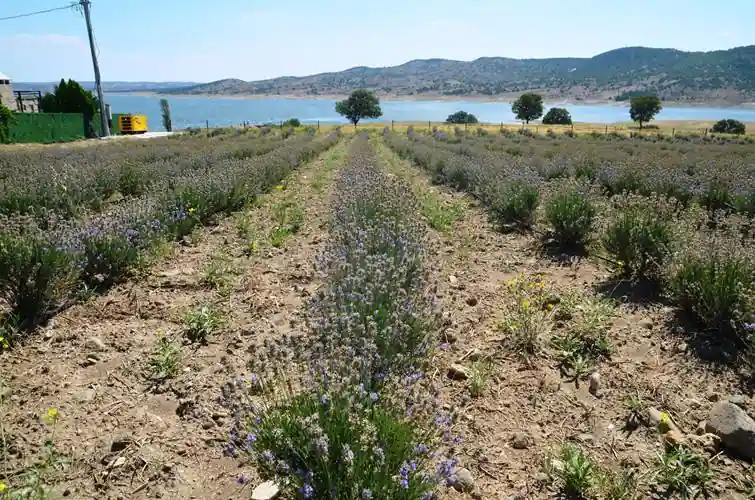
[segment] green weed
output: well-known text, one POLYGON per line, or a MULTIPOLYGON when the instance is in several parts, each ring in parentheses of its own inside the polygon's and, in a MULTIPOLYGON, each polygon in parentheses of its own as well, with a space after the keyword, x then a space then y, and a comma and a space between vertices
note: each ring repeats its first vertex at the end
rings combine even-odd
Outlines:
POLYGON ((149 358, 149 364, 151 372, 151 378, 159 380, 174 378, 179 374, 181 362, 181 352, 179 344, 167 337, 161 335, 158 339, 149 358))
POLYGON ((462 214, 462 208, 456 201, 444 201, 441 197, 428 192, 421 200, 421 210, 429 225, 434 229, 441 232, 446 232, 450 230, 462 214))
POLYGON ((668 448, 663 454, 659 454, 655 469, 655 484, 664 488, 667 495, 675 494, 684 500, 695 498, 701 495, 707 497, 707 487, 713 476, 709 462, 706 458, 698 455, 682 446, 668 448))
POLYGON ((572 189, 558 193, 547 202, 545 211, 547 220, 553 227, 556 240, 562 245, 568 247, 577 247, 584 246, 588 241, 596 214, 596 210, 592 202, 581 192, 575 189, 572 189))
POLYGON ((217 332, 224 323, 224 315, 212 305, 203 305, 199 307, 188 311, 184 315, 185 334, 190 341, 195 342, 206 343, 208 337, 217 332))
POLYGON ((601 478, 601 472, 597 462, 580 447, 571 443, 565 443, 557 455, 546 458, 545 472, 564 496, 568 498, 581 499, 589 498, 596 490, 601 478))

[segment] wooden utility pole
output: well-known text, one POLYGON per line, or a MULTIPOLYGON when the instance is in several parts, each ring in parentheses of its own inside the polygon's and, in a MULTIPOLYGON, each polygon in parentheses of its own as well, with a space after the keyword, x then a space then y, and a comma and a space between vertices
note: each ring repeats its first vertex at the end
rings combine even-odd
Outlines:
POLYGON ((83 10, 87 26, 89 40, 94 70, 96 89, 99 102, 102 135, 106 137, 110 136, 110 132, 107 114, 106 113, 104 97, 100 73, 92 28, 90 13, 90 0, 80 0, 80 4, 83 10))

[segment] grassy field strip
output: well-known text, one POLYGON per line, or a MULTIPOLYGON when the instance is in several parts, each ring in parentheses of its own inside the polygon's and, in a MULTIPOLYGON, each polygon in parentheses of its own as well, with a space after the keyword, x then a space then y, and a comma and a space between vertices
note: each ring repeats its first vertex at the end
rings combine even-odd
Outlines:
MULTIPOLYGON (((60 315, 39 341, 18 348, 14 365, 3 372, 14 388, 12 394, 36 394, 40 397, 14 404, 4 400, 5 432, 12 444, 35 428, 34 434, 55 433, 54 456, 28 471, 41 473, 40 483, 54 486, 53 491, 61 496, 65 490, 77 498, 94 494, 95 487, 130 498, 153 498, 157 491, 170 498, 228 496, 237 494, 233 465, 219 455, 228 417, 217 404, 219 388, 235 370, 242 370, 247 349, 264 336, 264 330, 277 323, 290 324, 287 316, 308 293, 306 281, 326 218, 327 192, 333 173, 343 160, 345 147, 342 142, 299 169, 279 187, 259 199, 255 206, 213 227, 197 230, 184 246, 175 246, 145 279, 120 286, 60 315), (28 414, 43 415, 51 408, 56 410, 54 425, 30 422, 28 414), (79 467, 60 470, 62 462, 75 459, 79 467), (250 242, 245 227, 265 237, 250 242), (38 358, 45 357, 49 362, 40 364, 38 358)), ((23 469, 43 444, 43 438, 25 443, 26 460, 13 461, 13 467, 23 469)), ((13 478, 13 484, 34 476, 13 478)))

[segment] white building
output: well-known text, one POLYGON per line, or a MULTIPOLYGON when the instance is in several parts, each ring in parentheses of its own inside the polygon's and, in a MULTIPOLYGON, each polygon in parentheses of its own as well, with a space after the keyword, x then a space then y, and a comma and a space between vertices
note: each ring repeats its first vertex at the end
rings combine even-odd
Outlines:
POLYGON ((17 106, 15 98, 12 87, 12 83, 10 77, 0 72, 0 103, 1 103, 13 111, 17 110, 17 106))

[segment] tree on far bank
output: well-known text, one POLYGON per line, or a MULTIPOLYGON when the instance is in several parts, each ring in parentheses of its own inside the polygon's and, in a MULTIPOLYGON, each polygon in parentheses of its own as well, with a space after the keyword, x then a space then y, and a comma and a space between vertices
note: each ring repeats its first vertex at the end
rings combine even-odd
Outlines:
POLYGON ((341 115, 348 119, 356 127, 359 121, 364 118, 378 118, 382 116, 382 111, 379 104, 379 100, 375 94, 365 89, 357 89, 346 99, 336 103, 335 110, 341 115))
POLYGON ((746 127, 744 123, 738 120, 730 119, 722 119, 715 123, 712 128, 712 132, 717 133, 740 134, 745 134, 746 130, 746 127))
POLYGON ((632 120, 639 123, 641 130, 644 123, 650 122, 662 109, 662 105, 659 97, 652 95, 648 95, 646 96, 635 96, 631 98, 630 105, 630 116, 632 120))
POLYGON ((550 108, 543 118, 542 123, 546 125, 572 125, 572 120, 569 111, 564 108, 552 107, 554 108, 550 108))
POLYGON ((528 124, 530 121, 535 120, 541 117, 544 109, 542 96, 535 93, 524 93, 512 104, 512 110, 518 120, 521 120, 528 124))
POLYGON ((171 112, 169 103, 167 99, 161 99, 160 102, 161 109, 161 113, 163 125, 166 131, 171 132, 172 130, 172 123, 171 112))
POLYGON ((479 122, 475 115, 462 110, 460 110, 448 116, 445 123, 456 124, 475 124, 479 122))

